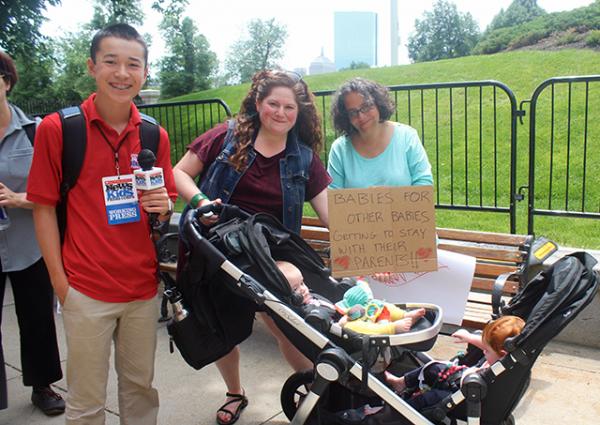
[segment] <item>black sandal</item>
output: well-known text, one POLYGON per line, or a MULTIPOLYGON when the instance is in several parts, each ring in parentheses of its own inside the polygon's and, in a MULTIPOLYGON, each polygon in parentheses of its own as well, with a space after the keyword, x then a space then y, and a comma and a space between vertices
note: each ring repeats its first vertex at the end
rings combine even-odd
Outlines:
POLYGON ((229 414, 231 417, 229 421, 225 421, 221 420, 218 415, 216 420, 219 425, 231 425, 235 423, 239 418, 243 409, 248 406, 248 399, 245 395, 245 391, 241 394, 235 394, 227 392, 225 397, 229 397, 233 399, 226 402, 218 409, 217 413, 222 412, 229 414), (229 405, 236 402, 240 402, 235 411, 232 411, 225 408, 229 405))

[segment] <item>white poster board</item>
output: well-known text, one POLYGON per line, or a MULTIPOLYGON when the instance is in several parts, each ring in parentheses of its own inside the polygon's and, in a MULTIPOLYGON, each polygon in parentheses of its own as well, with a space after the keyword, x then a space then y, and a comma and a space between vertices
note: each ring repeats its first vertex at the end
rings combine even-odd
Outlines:
POLYGON ((394 303, 430 303, 438 305, 443 308, 444 318, 444 323, 460 325, 464 316, 465 309, 475 269, 475 258, 473 257, 452 252, 438 249, 438 270, 433 272, 403 273, 397 273, 398 278, 391 282, 383 283, 368 277, 367 281, 369 282, 375 298, 394 303))

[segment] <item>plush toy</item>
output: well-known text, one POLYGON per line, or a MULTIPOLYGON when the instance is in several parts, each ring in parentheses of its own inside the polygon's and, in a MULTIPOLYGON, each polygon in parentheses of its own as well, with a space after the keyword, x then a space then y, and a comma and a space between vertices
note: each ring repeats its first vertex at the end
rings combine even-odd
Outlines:
POLYGON ((344 294, 343 298, 340 302, 336 303, 336 307, 339 313, 346 317, 348 321, 362 320, 376 323, 381 322, 392 322, 403 318, 405 314, 404 310, 397 307, 393 304, 382 301, 374 298, 369 283, 363 280, 358 280, 355 286, 347 290, 344 294))

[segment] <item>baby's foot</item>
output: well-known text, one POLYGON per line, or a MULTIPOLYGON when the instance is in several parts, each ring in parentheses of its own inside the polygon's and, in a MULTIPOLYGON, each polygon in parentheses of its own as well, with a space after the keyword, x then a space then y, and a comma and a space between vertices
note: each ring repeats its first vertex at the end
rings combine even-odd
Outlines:
POLYGON ((412 318, 415 323, 417 320, 425 315, 426 311, 424 308, 418 308, 418 309, 407 311, 404 316, 405 317, 412 318))
POLYGON ((394 322, 395 328, 395 333, 403 333, 409 331, 413 323, 413 319, 410 317, 405 317, 405 318, 398 320, 394 322))
POLYGON ((404 377, 398 377, 386 371, 384 373, 386 382, 398 393, 401 393, 406 387, 405 381, 404 377))

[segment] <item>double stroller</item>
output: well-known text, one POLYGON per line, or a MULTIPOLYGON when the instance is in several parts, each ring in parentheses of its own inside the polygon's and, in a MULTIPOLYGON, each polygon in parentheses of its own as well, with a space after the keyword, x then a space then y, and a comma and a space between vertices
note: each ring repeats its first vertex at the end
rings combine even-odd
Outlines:
MULTIPOLYGON (((506 355, 490 367, 467 376, 456 391, 435 405, 418 412, 386 384, 382 373, 387 370, 399 375, 433 360, 424 352, 432 348, 444 322, 441 307, 430 304, 404 304, 398 306, 405 309, 424 308, 426 313, 409 332, 395 335, 360 335, 338 326, 333 318, 315 309, 305 316, 285 278, 275 265, 276 260, 290 261, 302 271, 305 284, 314 292, 334 302, 341 300, 345 291, 354 284, 351 280, 334 281, 318 255, 296 234, 287 230, 274 218, 266 214, 249 215, 231 205, 211 205, 188 211, 183 220, 180 233, 184 247, 180 248, 176 286, 169 289, 171 303, 183 303, 185 314, 170 322, 168 330, 183 357, 192 367, 199 369, 223 356, 251 334, 254 314, 258 310, 267 312, 286 336, 315 365, 313 370, 293 374, 282 387, 281 400, 283 411, 293 424, 455 424, 459 420, 487 424, 514 424, 511 414, 527 387, 532 367, 543 347, 589 303, 597 290, 598 280, 592 269, 595 260, 583 252, 561 259, 550 269, 539 274, 500 311, 499 315, 517 315, 527 323, 521 333, 505 342, 506 355), (209 229, 202 228, 198 219, 208 211, 220 214, 219 224, 209 229), (382 407, 377 413, 366 416, 353 414, 366 404, 382 407)), ((482 351, 471 345, 459 363, 469 366, 476 365, 484 357, 482 351)))

